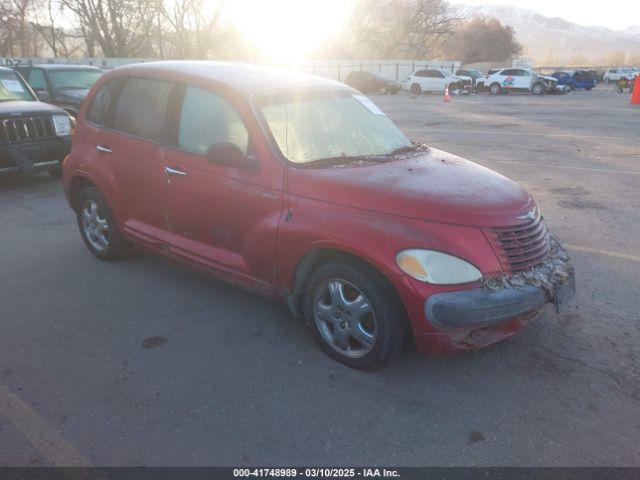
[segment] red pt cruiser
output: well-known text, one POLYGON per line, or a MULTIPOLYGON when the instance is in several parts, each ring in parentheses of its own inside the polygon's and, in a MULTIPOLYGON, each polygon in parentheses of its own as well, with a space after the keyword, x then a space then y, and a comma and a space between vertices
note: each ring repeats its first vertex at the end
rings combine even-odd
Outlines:
POLYGON ((80 232, 89 250, 99 259, 114 260, 134 243, 207 269, 223 279, 287 303, 294 315, 305 320, 325 353, 354 368, 376 369, 398 356, 412 336, 422 353, 437 354, 480 347, 514 334, 550 301, 557 305, 573 294, 573 271, 564 250, 548 232, 531 196, 514 182, 470 161, 410 141, 368 98, 345 85, 325 79, 257 66, 208 62, 159 62, 119 68, 104 75, 93 87, 79 113, 72 149, 62 168, 67 200, 77 215, 80 232))

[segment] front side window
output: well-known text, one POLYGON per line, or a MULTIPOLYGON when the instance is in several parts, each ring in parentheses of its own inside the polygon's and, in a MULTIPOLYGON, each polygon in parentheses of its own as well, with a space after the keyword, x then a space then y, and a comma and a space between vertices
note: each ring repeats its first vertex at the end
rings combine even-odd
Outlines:
POLYGON ((49 78, 53 90, 74 89, 88 89, 102 76, 102 72, 98 70, 82 70, 53 70, 49 71, 49 78))
POLYGON ((239 147, 242 152, 246 154, 248 150, 249 136, 246 128, 240 116, 234 107, 220 95, 197 87, 187 86, 182 106, 178 138, 178 148, 200 155, 205 155, 210 147, 216 143, 229 142, 239 147))
POLYGON ((119 97, 114 110, 113 129, 135 136, 157 142, 162 142, 164 138, 165 128, 169 99, 173 84, 167 81, 154 79, 140 78, 129 78, 126 83, 119 97))
POLYGON ((26 100, 30 101, 34 100, 33 96, 23 81, 14 71, 4 71, 0 73, 0 102, 16 100, 26 100))
POLYGON ((388 118, 367 97, 343 91, 300 91, 264 97, 257 102, 263 118, 281 152, 289 161, 300 164, 305 164, 320 160, 390 155, 402 149, 411 148, 412 144, 388 118))

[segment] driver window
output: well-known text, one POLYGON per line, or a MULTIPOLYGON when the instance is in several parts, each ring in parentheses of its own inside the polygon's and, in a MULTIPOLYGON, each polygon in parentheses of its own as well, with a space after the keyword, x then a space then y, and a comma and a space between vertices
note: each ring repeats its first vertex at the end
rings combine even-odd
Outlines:
POLYGON ((214 144, 222 142, 231 142, 238 146, 242 152, 246 154, 248 150, 249 136, 241 117, 232 105, 220 95, 197 87, 187 85, 181 111, 177 148, 200 155, 205 155, 209 148, 214 144))

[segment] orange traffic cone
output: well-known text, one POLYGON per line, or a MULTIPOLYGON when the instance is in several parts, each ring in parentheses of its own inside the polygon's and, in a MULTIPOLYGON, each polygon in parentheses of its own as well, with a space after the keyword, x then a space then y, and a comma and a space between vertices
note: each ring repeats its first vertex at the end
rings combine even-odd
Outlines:
POLYGON ((640 103, 640 75, 636 76, 631 97, 631 104, 635 105, 639 105, 640 103))
POLYGON ((447 84, 445 87, 444 98, 444 102, 449 102, 450 100, 449 90, 449 86, 447 84))

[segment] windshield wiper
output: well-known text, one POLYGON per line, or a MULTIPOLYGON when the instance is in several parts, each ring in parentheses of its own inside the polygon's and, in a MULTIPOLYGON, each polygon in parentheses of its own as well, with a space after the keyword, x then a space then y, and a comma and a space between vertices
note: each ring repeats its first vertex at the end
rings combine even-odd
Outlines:
POLYGON ((302 164, 302 165, 310 167, 317 167, 347 164, 360 161, 363 162, 376 162, 378 163, 388 161, 389 159, 387 155, 344 155, 342 156, 326 157, 302 164))
POLYGON ((391 151, 388 155, 392 156, 407 153, 424 150, 428 148, 425 145, 418 143, 413 142, 411 145, 406 146, 397 148, 391 151))

